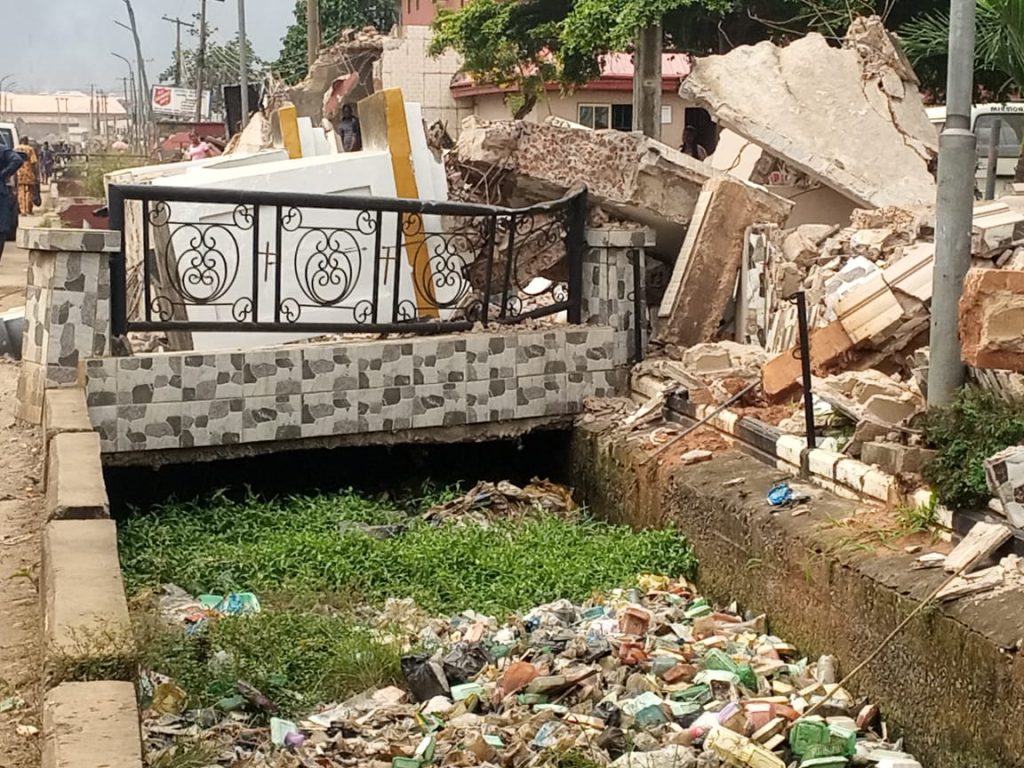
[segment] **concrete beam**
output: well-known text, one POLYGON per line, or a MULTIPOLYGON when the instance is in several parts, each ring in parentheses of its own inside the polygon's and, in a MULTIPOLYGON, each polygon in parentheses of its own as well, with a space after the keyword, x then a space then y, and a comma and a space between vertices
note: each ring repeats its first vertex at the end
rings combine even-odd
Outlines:
POLYGON ((105 682, 64 683, 49 691, 43 703, 43 733, 42 768, 142 768, 142 746, 134 684, 127 682, 105 682))
POLYGON ((99 434, 92 432, 58 434, 49 442, 47 460, 46 511, 48 519, 86 519, 109 517, 109 503, 102 471, 99 434))
POLYGON ((129 680, 134 673, 134 644, 118 554, 115 523, 111 520, 63 520, 50 522, 44 532, 42 567, 42 588, 47 672, 56 683, 88 671, 129 680))

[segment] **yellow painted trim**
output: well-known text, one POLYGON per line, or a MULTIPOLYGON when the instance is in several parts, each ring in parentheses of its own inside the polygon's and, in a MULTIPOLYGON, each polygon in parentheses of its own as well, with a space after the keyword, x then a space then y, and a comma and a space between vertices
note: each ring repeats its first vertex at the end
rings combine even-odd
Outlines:
MULTIPOLYGON (((397 197, 408 199, 419 199, 419 192, 412 157, 412 149, 403 95, 400 89, 394 88, 382 91, 369 98, 382 98, 386 125, 388 147, 391 157, 397 197)), ((404 214, 403 219, 403 230, 406 234, 405 243, 406 255, 413 272, 413 283, 420 316, 439 317, 423 218, 417 214, 404 214)))
POLYGON ((294 105, 285 105, 277 110, 278 119, 283 146, 287 151, 290 159, 298 159, 303 157, 298 123, 297 110, 294 105))

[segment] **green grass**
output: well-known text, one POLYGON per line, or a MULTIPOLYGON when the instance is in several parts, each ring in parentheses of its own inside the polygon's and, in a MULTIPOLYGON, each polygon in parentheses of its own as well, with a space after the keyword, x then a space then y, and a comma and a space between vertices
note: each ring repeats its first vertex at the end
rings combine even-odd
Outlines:
POLYGON ((370 687, 401 682, 400 648, 367 629, 365 606, 380 607, 388 597, 412 597, 422 610, 446 616, 471 608, 501 618, 562 597, 581 602, 598 590, 631 585, 639 574, 647 572, 693 577, 696 567, 690 545, 673 529, 639 531, 590 520, 574 523, 548 515, 484 528, 476 525, 427 526, 417 515, 433 503, 453 498, 453 490, 429 488, 425 497, 392 500, 362 496, 352 492, 318 496, 298 496, 275 501, 233 500, 221 493, 202 501, 170 503, 144 513, 135 513, 119 524, 119 547, 128 592, 137 595, 165 583, 174 583, 194 593, 251 590, 258 594, 265 609, 257 615, 213 621, 199 637, 187 637, 179 627, 168 627, 144 610, 136 612, 139 665, 170 677, 190 695, 189 707, 206 707, 234 694, 239 679, 251 683, 279 705, 283 715, 305 715, 320 704, 341 700, 370 687), (342 530, 342 523, 407 524, 406 534, 380 541, 356 530, 342 530))
POLYGON ((189 708, 215 706, 220 699, 235 695, 238 680, 250 683, 276 703, 284 716, 306 715, 319 704, 342 700, 367 688, 401 683, 400 649, 375 637, 371 632, 348 616, 286 610, 270 610, 248 617, 228 618, 210 623, 208 630, 200 637, 189 637, 178 629, 151 625, 140 633, 141 665, 167 675, 189 694, 189 708))
POLYGON ((582 601, 595 590, 627 585, 641 572, 693 577, 696 565, 690 545, 673 529, 639 531, 595 521, 570 522, 548 516, 486 528, 474 525, 428 526, 385 503, 348 493, 330 496, 298 497, 273 502, 235 502, 220 496, 207 503, 171 504, 125 521, 118 530, 123 571, 130 592, 173 582, 193 593, 240 591, 354 595, 373 605, 381 605, 387 597, 410 597, 430 613, 450 614, 470 608, 500 616, 558 598, 582 601), (380 541, 355 530, 340 531, 342 521, 376 524, 409 521, 407 534, 380 541))
POLYGON ((925 424, 925 437, 929 446, 938 450, 936 458, 925 468, 924 475, 936 493, 939 503, 956 510, 968 509, 984 506, 990 496, 985 476, 984 461, 994 453, 1021 442, 1024 437, 1024 403, 1002 399, 988 392, 968 386, 960 392, 956 401, 949 408, 929 410, 925 424))

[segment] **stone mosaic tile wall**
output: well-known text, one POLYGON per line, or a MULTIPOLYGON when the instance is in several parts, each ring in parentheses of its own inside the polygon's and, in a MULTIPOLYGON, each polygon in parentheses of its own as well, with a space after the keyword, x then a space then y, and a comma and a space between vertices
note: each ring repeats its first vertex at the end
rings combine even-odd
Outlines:
POLYGON ((353 343, 310 344, 213 354, 177 353, 86 359, 84 369, 90 417, 101 438, 104 453, 182 448, 463 425, 578 413, 584 397, 612 395, 624 382, 624 366, 628 359, 621 332, 609 326, 568 326, 548 330, 514 331, 353 343))
POLYGON ((634 264, 638 264, 639 288, 642 294, 646 266, 644 248, 654 244, 654 234, 652 230, 590 229, 586 231, 588 247, 584 254, 582 312, 582 321, 586 324, 606 324, 616 329, 616 343, 626 348, 629 362, 640 361, 646 346, 648 325, 646 317, 636 318, 635 300, 636 290, 634 264), (641 350, 637 349, 635 329, 639 321, 641 329, 641 350))
POLYGON ((19 245, 30 250, 26 281, 26 331, 23 348, 23 366, 18 385, 19 418, 38 424, 41 416, 43 390, 47 388, 76 385, 80 359, 109 353, 110 280, 106 262, 109 250, 117 248, 116 233, 102 231, 24 230, 19 245))

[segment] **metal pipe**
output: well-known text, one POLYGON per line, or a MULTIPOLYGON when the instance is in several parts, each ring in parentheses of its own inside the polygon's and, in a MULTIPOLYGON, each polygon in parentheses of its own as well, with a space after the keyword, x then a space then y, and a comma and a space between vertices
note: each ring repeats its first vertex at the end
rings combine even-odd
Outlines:
POLYGON ((993 120, 991 128, 987 157, 985 200, 993 200, 995 196, 997 178, 1001 131, 1001 118, 997 116, 993 120))
POLYGON ((807 447, 811 449, 817 446, 814 418, 812 383, 811 356, 809 341, 809 332, 805 291, 799 291, 795 296, 798 313, 799 334, 804 410, 807 447))
POLYGON ((940 142, 934 267, 931 312, 928 406, 943 406, 952 401, 965 379, 958 329, 958 305, 966 273, 969 267, 976 161, 976 140, 970 125, 973 79, 976 0, 951 0, 950 35, 947 87, 947 118, 940 142))

